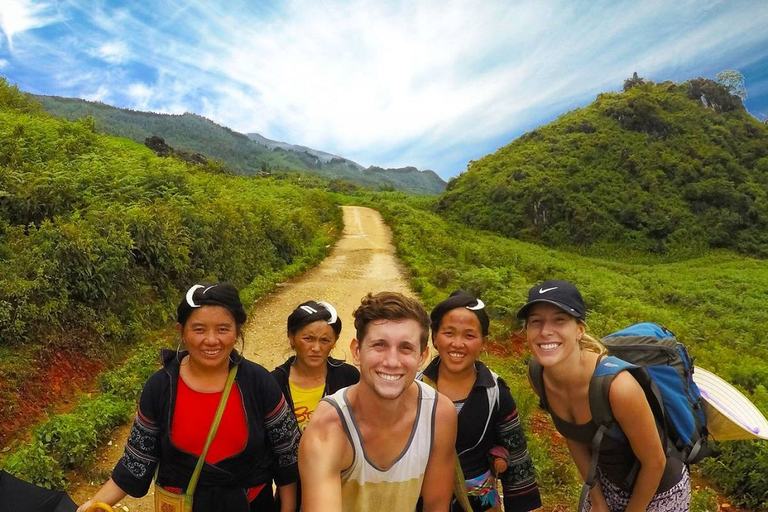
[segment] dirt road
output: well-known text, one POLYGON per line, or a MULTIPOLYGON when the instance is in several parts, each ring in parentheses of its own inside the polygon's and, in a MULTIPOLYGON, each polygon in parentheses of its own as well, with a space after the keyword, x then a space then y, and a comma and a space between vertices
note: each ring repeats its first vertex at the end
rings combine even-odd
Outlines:
MULTIPOLYGON (((287 317, 294 308, 306 300, 326 300, 336 307, 343 324, 341 336, 334 352, 335 357, 349 359, 349 343, 354 336, 352 313, 365 293, 389 290, 412 295, 401 263, 396 259, 389 229, 376 211, 364 207, 344 206, 343 210, 344 228, 343 235, 330 254, 320 265, 292 281, 283 284, 272 294, 256 302, 251 310, 245 331, 245 354, 248 359, 259 363, 271 370, 286 359, 290 353, 285 331, 287 317)), ((93 482, 82 482, 69 492, 74 500, 80 504, 94 494, 120 456, 130 427, 124 426, 113 432, 111 443, 98 458, 99 462, 92 475, 93 482)), ((145 498, 137 499, 128 497, 122 501, 116 509, 126 512, 153 512, 152 491, 145 498)))

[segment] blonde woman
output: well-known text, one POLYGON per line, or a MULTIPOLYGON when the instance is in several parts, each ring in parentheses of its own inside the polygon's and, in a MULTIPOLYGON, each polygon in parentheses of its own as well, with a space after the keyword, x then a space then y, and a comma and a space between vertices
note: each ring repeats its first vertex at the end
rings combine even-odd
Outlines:
MULTIPOLYGON (((588 394, 590 381, 597 364, 606 353, 601 344, 587 334, 585 325, 587 310, 582 295, 573 283, 560 280, 548 280, 530 289, 527 303, 518 311, 517 318, 524 319, 527 339, 532 355, 543 368, 543 384, 540 395, 542 405, 550 414, 556 428, 566 439, 568 448, 583 479, 587 476, 592 455, 591 442, 598 429, 590 411, 588 394)), ((608 393, 611 408, 623 434, 622 439, 605 436, 599 450, 596 484, 590 490, 583 509, 602 512, 687 511, 690 507, 690 480, 687 467, 678 459, 666 457, 653 413, 642 388, 629 372, 620 372, 613 382, 608 393), (636 470, 634 478, 629 477, 636 470)))

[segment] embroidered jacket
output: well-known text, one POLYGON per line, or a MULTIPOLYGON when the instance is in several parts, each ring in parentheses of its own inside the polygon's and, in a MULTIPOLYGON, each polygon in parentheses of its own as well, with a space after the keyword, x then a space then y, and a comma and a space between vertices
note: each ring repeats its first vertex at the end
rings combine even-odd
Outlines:
MULTIPOLYGON (((244 450, 213 465, 204 463, 195 497, 196 502, 212 499, 220 506, 225 503, 241 503, 245 489, 269 483, 274 479, 280 486, 298 481, 298 449, 299 431, 293 412, 270 373, 260 365, 241 358, 234 385, 238 386, 242 399, 248 427, 248 440, 244 450)), ((174 446, 170 438, 170 427, 173 416, 179 375, 179 360, 186 354, 167 350, 161 352, 163 367, 148 379, 141 394, 137 414, 122 457, 112 472, 112 478, 122 490, 133 496, 146 495, 159 463, 158 482, 161 486, 186 489, 193 472, 198 457, 174 446)), ((227 505, 226 510, 236 510, 233 505, 227 505)))
MULTIPOLYGON (((541 498, 535 478, 535 472, 531 457, 527 449, 527 443, 515 402, 506 383, 501 378, 495 379, 490 370, 481 361, 474 361, 477 378, 458 415, 458 426, 456 448, 465 479, 469 480, 490 471, 490 462, 489 451, 493 446, 500 445, 509 451, 508 468, 499 477, 502 482, 504 510, 508 512, 528 511, 541 507, 541 498), (488 389, 499 399, 490 407, 488 389), (498 393, 494 392, 493 387, 498 387, 498 393)), ((422 373, 437 384, 440 358, 436 356, 422 373)))

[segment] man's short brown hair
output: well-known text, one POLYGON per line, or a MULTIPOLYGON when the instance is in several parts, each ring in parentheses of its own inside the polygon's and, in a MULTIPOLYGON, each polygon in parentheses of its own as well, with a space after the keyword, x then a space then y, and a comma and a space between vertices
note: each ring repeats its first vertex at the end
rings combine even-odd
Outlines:
POLYGON ((404 320, 411 319, 416 321, 421 328, 420 343, 420 349, 422 353, 427 347, 430 323, 430 319, 426 311, 419 301, 397 292, 384 291, 375 294, 369 293, 361 299, 361 304, 354 312, 356 335, 358 341, 362 343, 367 331, 368 324, 373 321, 380 320, 404 320))

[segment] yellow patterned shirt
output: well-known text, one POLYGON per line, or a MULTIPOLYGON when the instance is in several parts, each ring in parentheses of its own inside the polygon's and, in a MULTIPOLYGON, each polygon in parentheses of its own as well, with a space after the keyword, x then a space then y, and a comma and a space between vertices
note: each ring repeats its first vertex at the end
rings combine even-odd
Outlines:
POLYGON ((322 398, 325 387, 325 383, 313 388, 302 388, 289 381, 290 391, 294 404, 294 410, 300 431, 303 432, 319 402, 322 398))

